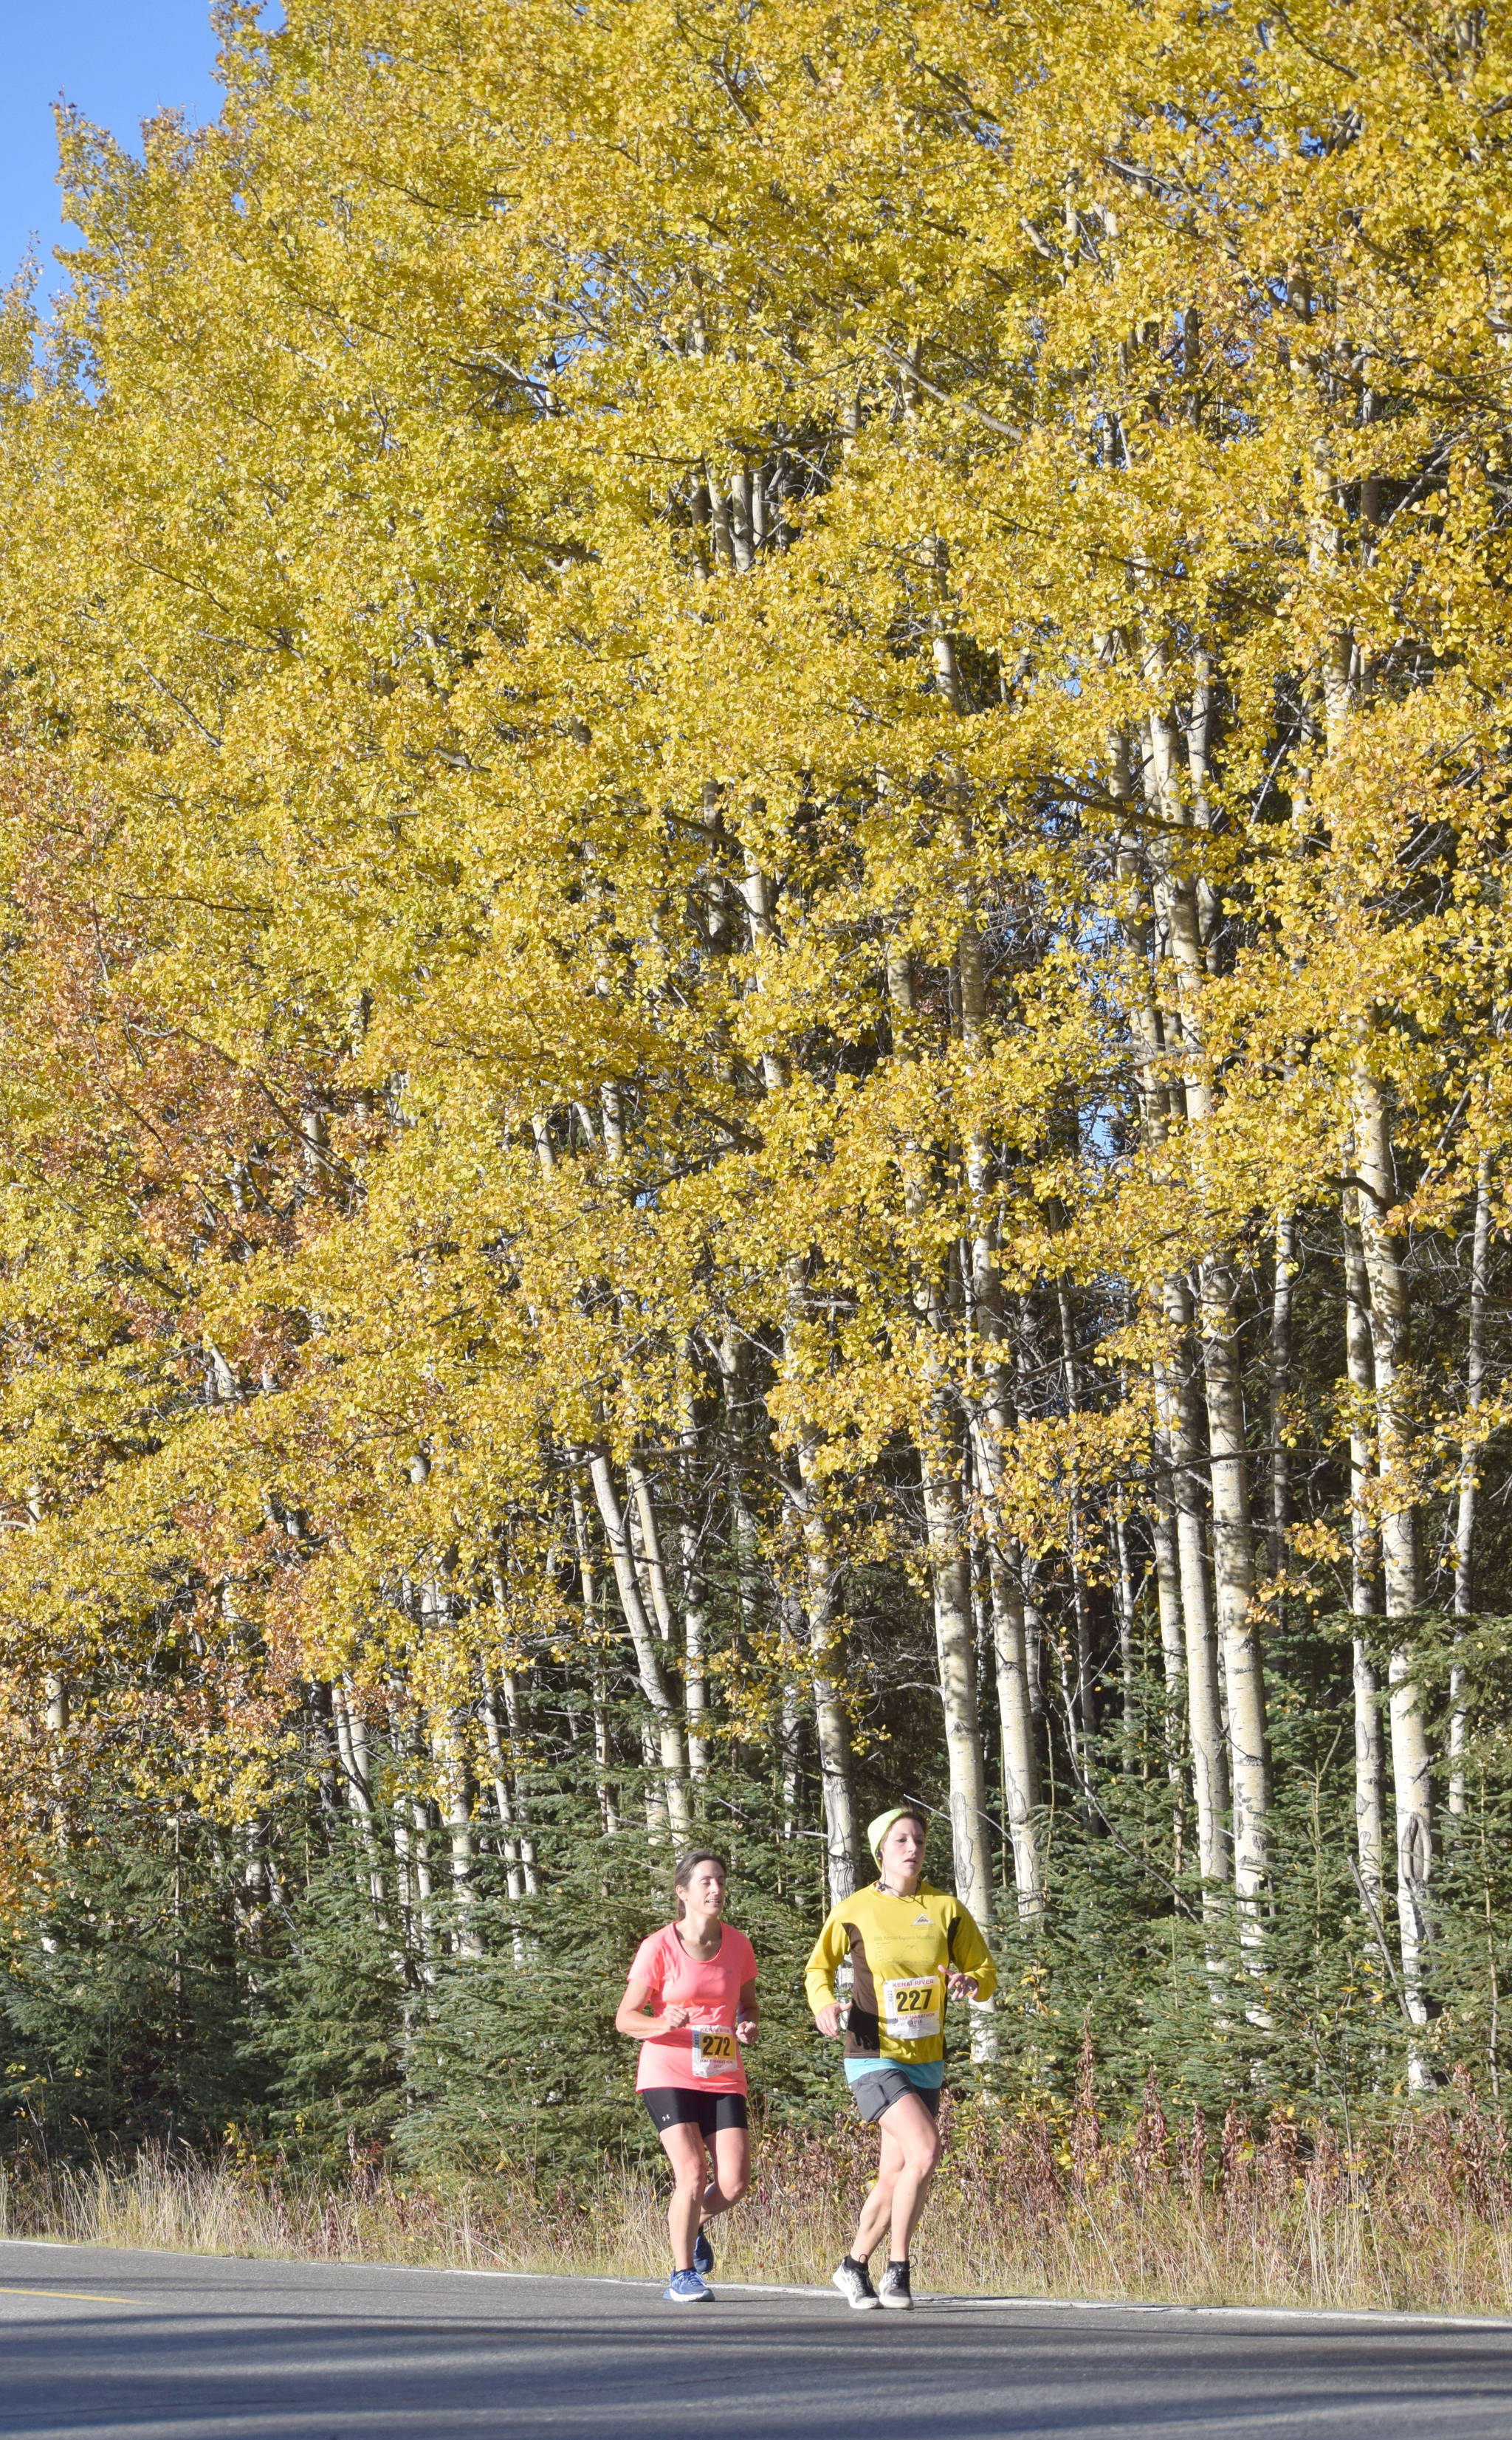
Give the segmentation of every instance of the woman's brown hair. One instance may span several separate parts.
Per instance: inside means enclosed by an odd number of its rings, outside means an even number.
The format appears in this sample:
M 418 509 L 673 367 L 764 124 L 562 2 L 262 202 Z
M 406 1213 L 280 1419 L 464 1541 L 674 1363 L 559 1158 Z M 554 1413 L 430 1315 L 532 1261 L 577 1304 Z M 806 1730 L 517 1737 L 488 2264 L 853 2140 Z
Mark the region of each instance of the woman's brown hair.
M 712 1851 L 693 1850 L 676 1859 L 674 1872 L 674 1889 L 676 1906 L 674 1921 L 680 1921 L 686 1911 L 681 1893 L 685 1890 L 693 1872 L 700 1864 L 711 1863 L 717 1866 L 723 1877 L 728 1881 L 729 1870 L 727 1859 Z

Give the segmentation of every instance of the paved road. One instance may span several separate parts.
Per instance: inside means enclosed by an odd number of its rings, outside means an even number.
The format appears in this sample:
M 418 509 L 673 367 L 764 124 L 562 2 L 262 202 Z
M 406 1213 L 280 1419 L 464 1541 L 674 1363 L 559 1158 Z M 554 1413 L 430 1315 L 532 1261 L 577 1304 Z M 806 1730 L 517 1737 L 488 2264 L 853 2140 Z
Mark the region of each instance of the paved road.
M 1512 2427 L 1512 2329 L 1406 2323 L 935 2302 L 906 2315 L 857 2316 L 819 2296 L 727 2289 L 714 2308 L 663 2307 L 655 2288 L 603 2282 L 226 2260 L 0 2242 L 0 2433 L 8 2440 L 1504 2440 Z

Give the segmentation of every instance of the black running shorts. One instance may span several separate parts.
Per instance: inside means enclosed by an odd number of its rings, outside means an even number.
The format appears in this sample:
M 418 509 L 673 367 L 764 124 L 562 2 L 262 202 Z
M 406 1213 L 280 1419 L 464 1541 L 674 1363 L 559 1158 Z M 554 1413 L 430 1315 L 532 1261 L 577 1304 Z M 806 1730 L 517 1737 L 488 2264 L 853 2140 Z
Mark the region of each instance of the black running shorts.
M 923 2104 L 932 2116 L 938 2118 L 942 2096 L 941 2089 L 917 2086 L 898 2066 L 889 2063 L 851 2083 L 850 2090 L 861 2118 L 868 2123 L 874 2123 L 900 2099 L 911 2095 Z
M 641 2090 L 641 2098 L 658 2133 L 675 2125 L 695 2125 L 706 2138 L 729 2128 L 745 2128 L 747 2125 L 747 2097 L 744 2093 L 701 2091 L 678 2088 L 649 2088 Z

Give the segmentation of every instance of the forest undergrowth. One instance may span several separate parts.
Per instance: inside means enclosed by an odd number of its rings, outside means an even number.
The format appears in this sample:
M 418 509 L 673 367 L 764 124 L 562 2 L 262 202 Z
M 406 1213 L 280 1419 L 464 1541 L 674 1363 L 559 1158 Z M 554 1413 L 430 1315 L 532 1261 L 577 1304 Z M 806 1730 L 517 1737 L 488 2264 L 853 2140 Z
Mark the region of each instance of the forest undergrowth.
M 914 2255 L 921 2288 L 959 2294 L 1502 2315 L 1512 2312 L 1512 2164 L 1504 2124 L 1482 2112 L 1467 2083 L 1442 2108 L 1407 2112 L 1345 2148 L 1326 2123 L 1230 2110 L 1216 2127 L 1199 2111 L 1173 2126 L 1151 2083 L 1139 2117 L 1112 2137 L 1100 2125 L 1085 2081 L 1072 2116 L 946 2102 L 947 2151 Z M 665 2247 L 663 2180 L 641 2160 L 605 2155 L 594 2176 L 567 2180 L 519 2171 L 428 2185 L 359 2162 L 338 2177 L 232 2141 L 214 2158 L 162 2144 L 82 2168 L 21 2158 L 0 2180 L 0 2229 L 13 2237 L 223 2255 L 639 2277 L 658 2276 Z M 729 2282 L 822 2283 L 846 2244 L 875 2150 L 870 2132 L 838 2116 L 826 2127 L 757 2129 L 751 2194 L 716 2231 L 719 2276 Z

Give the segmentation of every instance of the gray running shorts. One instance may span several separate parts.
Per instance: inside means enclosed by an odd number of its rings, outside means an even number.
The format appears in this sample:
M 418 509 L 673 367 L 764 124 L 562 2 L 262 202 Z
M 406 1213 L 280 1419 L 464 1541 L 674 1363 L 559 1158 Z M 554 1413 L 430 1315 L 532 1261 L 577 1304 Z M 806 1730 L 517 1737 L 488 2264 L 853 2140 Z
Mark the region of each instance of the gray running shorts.
M 923 2088 L 915 2084 L 902 2068 L 889 2063 L 851 2083 L 850 2090 L 863 2122 L 874 2123 L 894 2104 L 907 2095 L 913 2094 L 937 2119 L 942 2096 L 940 2088 Z

